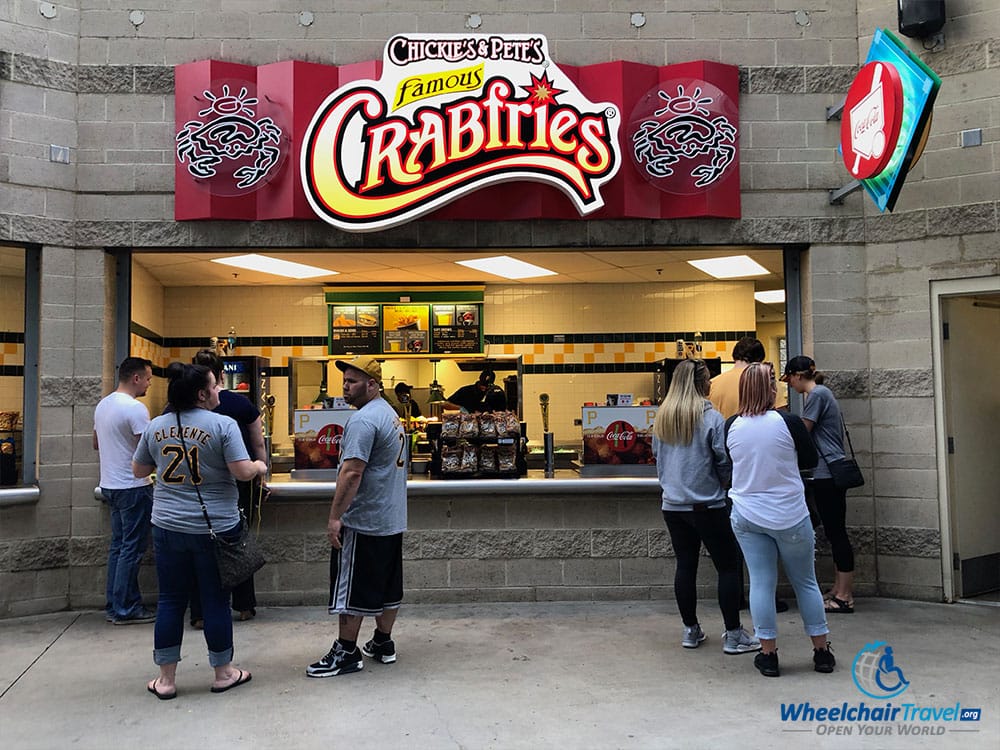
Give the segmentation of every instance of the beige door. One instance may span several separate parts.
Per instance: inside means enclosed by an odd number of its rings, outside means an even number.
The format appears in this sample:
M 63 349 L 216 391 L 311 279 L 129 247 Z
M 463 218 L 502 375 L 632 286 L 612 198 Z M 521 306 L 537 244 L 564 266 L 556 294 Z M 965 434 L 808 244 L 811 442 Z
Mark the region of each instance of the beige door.
M 1000 432 L 1000 293 L 986 293 L 942 298 L 942 322 L 945 326 L 942 354 L 946 428 L 948 433 L 948 483 L 951 507 L 953 548 L 961 566 L 956 573 L 956 595 L 966 597 L 1000 589 Z

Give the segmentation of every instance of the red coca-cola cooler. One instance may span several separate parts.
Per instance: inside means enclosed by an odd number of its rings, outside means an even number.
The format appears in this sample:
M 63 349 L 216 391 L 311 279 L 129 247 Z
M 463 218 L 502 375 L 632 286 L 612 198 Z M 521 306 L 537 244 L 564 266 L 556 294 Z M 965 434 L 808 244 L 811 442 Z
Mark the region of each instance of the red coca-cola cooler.
M 351 409 L 307 409 L 294 411 L 293 424 L 294 467 L 291 472 L 291 477 L 301 479 L 335 479 L 340 457 L 340 443 L 346 423 L 355 410 Z
M 657 406 L 583 406 L 581 413 L 583 440 L 582 462 L 580 469 L 581 476 L 656 476 L 655 458 L 652 448 L 652 426 L 657 410 Z

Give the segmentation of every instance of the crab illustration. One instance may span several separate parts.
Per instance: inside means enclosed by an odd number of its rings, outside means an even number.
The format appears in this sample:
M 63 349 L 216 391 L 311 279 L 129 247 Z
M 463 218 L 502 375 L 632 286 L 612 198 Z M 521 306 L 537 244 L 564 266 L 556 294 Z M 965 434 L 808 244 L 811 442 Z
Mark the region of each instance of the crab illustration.
M 251 188 L 261 182 L 279 161 L 281 156 L 280 143 L 282 132 L 269 116 L 254 120 L 255 112 L 252 107 L 258 103 L 258 98 L 249 97 L 245 86 L 237 96 L 232 94 L 228 85 L 223 85 L 220 97 L 207 90 L 203 93 L 211 104 L 197 114 L 206 120 L 191 120 L 183 126 L 176 136 L 178 161 L 188 164 L 188 172 L 196 178 L 208 178 L 217 175 L 216 167 L 225 160 L 236 161 L 252 159 L 252 163 L 239 166 L 233 173 L 239 189 Z
M 706 105 L 713 103 L 711 97 L 703 97 L 701 87 L 696 87 L 692 95 L 686 94 L 682 85 L 678 85 L 676 97 L 661 90 L 656 93 L 665 102 L 665 106 L 655 111 L 653 116 L 666 119 L 652 119 L 642 122 L 633 137 L 635 159 L 653 176 L 661 178 L 674 174 L 676 166 L 683 160 L 699 160 L 689 171 L 696 187 L 704 187 L 718 180 L 735 159 L 737 131 L 723 114 L 712 119 Z M 706 164 L 700 157 L 708 155 L 709 159 Z

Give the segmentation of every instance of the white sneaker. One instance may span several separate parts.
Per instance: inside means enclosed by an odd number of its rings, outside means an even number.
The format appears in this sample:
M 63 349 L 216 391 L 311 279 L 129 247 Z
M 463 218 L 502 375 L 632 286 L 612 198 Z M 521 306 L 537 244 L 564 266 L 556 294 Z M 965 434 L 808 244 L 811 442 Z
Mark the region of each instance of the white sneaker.
M 722 635 L 724 653 L 729 654 L 738 654 L 754 652 L 761 649 L 760 641 L 746 631 L 743 627 L 737 629 L 725 631 Z
M 686 648 L 696 648 L 708 638 L 702 630 L 700 626 L 696 624 L 695 626 L 684 626 L 684 633 L 681 645 Z

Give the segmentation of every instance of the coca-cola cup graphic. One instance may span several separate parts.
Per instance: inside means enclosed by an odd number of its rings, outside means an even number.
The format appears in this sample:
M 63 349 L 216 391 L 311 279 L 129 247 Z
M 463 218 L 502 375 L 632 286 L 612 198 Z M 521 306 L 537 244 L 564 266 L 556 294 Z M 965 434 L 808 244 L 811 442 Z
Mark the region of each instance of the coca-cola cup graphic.
M 605 433 L 605 439 L 610 446 L 612 451 L 622 453 L 630 451 L 635 443 L 636 439 L 636 432 L 634 427 L 626 421 L 620 420 L 610 423 Z
M 336 424 L 328 424 L 321 428 L 317 433 L 316 441 L 321 452 L 335 459 L 339 457 L 341 439 L 343 434 L 343 427 Z

